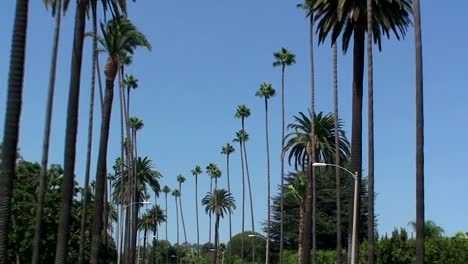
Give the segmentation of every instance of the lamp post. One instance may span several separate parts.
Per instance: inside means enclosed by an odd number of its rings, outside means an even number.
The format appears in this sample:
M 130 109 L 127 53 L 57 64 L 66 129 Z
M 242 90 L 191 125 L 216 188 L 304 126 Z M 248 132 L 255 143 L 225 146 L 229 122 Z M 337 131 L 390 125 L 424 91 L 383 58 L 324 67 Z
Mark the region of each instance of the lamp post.
M 142 201 L 144 202 L 134 202 L 129 204 L 123 205 L 123 211 L 122 213 L 124 217 L 124 221 L 126 220 L 126 216 L 125 212 L 128 207 L 138 204 L 151 204 L 151 203 L 147 201 Z M 121 232 L 122 232 L 121 236 L 121 240 L 124 241 L 125 241 L 125 231 L 126 227 L 127 226 L 123 225 L 123 228 Z M 122 252 L 118 253 L 118 258 L 117 263 L 120 264 L 121 262 L 121 256 Z
M 266 250 L 265 263 L 268 264 L 269 262 L 269 256 L 268 251 L 269 253 L 268 246 L 268 242 L 267 238 L 260 234 L 249 234 L 248 237 L 252 238 L 259 237 L 266 241 L 267 242 L 266 245 Z
M 221 253 L 222 255 L 222 264 L 224 264 L 224 260 L 225 252 L 223 251 L 219 251 L 218 249 L 218 251 L 214 249 L 210 249 L 211 252 L 215 252 L 216 254 Z
M 357 228 L 358 214 L 357 210 L 358 198 L 358 172 L 353 173 L 349 170 L 341 166 L 335 165 L 336 164 L 320 163 L 313 163 L 312 166 L 315 167 L 324 167 L 329 166 L 336 167 L 346 172 L 353 177 L 354 181 L 354 196 L 353 213 L 352 234 L 352 243 L 351 260 L 351 264 L 356 264 L 355 261 L 355 257 L 357 241 Z

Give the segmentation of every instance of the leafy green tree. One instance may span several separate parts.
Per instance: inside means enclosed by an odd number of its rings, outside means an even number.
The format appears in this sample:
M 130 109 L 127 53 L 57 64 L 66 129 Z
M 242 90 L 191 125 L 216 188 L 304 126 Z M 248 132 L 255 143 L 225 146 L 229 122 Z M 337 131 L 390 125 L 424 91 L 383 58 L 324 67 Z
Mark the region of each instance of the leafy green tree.
M 219 230 L 220 218 L 224 218 L 224 215 L 232 211 L 236 208 L 235 204 L 235 200 L 231 193 L 229 193 L 224 189 L 218 189 L 213 192 L 208 194 L 203 198 L 202 203 L 205 207 L 206 213 L 215 215 L 215 231 L 214 248 L 215 252 L 218 252 L 219 244 Z M 218 262 L 218 254 L 214 254 L 214 263 L 217 264 Z
M 20 117 L 22 106 L 22 98 L 25 58 L 25 50 L 27 30 L 29 0 L 17 0 L 13 30 L 12 45 L 10 63 L 6 109 L 5 118 L 5 126 L 3 138 L 2 159 L 2 169 L 0 172 L 0 260 L 6 259 L 8 236 L 8 232 L 10 225 L 12 196 L 14 187 L 16 155 L 18 141 Z
M 153 244 L 157 243 L 156 242 L 156 235 L 158 228 L 159 225 L 166 221 L 166 216 L 162 210 L 159 206 L 160 205 L 154 205 L 151 209 L 146 212 L 141 218 L 138 223 L 139 230 L 143 230 L 144 232 L 143 243 L 143 262 L 145 262 L 146 256 L 147 233 L 152 230 L 153 232 Z
M 191 172 L 192 174 L 195 178 L 195 199 L 196 213 L 197 231 L 197 250 L 198 256 L 200 255 L 200 251 L 199 228 L 199 223 L 198 204 L 198 175 L 200 175 L 203 173 L 201 167 L 197 165 Z
M 318 21 L 317 30 L 319 38 L 319 42 L 323 43 L 329 34 L 331 35 L 332 43 L 335 43 L 338 37 L 342 34 L 342 43 L 343 49 L 346 53 L 352 36 L 353 38 L 353 87 L 352 134 L 351 143 L 352 147 L 351 162 L 351 171 L 359 172 L 358 182 L 358 186 L 361 186 L 362 174 L 362 107 L 364 63 L 365 33 L 367 29 L 367 0 L 353 1 L 318 0 L 314 4 L 310 10 L 317 14 L 316 20 Z M 372 25 L 374 42 L 376 42 L 381 50 L 381 44 L 382 34 L 388 37 L 392 31 L 397 39 L 405 36 L 407 29 L 411 24 L 410 18 L 411 8 L 411 0 L 400 0 L 396 1 L 386 0 L 384 1 L 374 2 L 372 7 L 373 23 Z M 356 251 L 356 258 L 360 255 Z M 357 210 L 360 211 L 359 204 Z
M 444 229 L 436 224 L 435 222 L 431 220 L 427 220 L 424 224 L 424 238 L 428 240 L 437 239 L 442 238 L 442 237 L 444 233 Z M 413 220 L 410 224 L 414 231 L 417 232 L 417 223 Z
M 281 48 L 281 50 L 273 54 L 275 60 L 273 63 L 273 67 L 281 67 L 281 101 L 282 123 L 281 144 L 283 150 L 285 146 L 286 121 L 285 120 L 285 70 L 287 66 L 290 66 L 296 63 L 295 59 L 295 55 L 290 51 L 285 48 Z M 284 153 L 281 153 L 281 192 L 284 188 Z M 280 244 L 280 262 L 282 262 L 283 252 L 283 227 L 281 227 Z M 280 196 L 283 197 L 283 192 Z M 284 201 L 281 201 L 282 206 Z
M 229 193 L 231 193 L 230 184 L 230 156 L 235 150 L 233 146 L 231 144 L 227 143 L 226 145 L 222 147 L 221 154 L 226 155 L 226 161 L 227 181 L 227 189 Z M 232 237 L 232 215 L 230 211 L 229 213 L 229 238 L 231 241 Z M 232 253 L 233 252 L 229 251 L 229 257 L 232 257 Z

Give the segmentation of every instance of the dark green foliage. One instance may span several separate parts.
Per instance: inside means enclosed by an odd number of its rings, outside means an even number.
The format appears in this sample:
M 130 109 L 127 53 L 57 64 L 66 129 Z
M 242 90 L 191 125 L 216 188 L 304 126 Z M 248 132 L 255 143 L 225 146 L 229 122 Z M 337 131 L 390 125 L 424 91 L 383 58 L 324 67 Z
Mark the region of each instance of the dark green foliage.
M 263 238 L 259 237 L 249 237 L 249 235 L 255 234 L 249 230 L 244 233 L 245 244 L 250 245 L 252 239 L 255 239 L 255 259 L 261 263 L 264 263 L 265 257 L 266 242 Z M 241 254 L 241 248 L 242 232 L 233 236 L 231 241 L 226 245 L 229 253 L 229 248 L 233 249 L 232 250 L 232 254 L 233 258 L 237 256 L 240 258 Z M 244 245 L 244 257 L 245 261 L 252 261 L 252 247 Z
M 9 234 L 8 257 L 8 263 L 15 263 L 18 259 L 20 263 L 26 263 L 30 262 L 35 223 L 35 209 L 37 205 L 37 196 L 40 168 L 39 163 L 33 163 L 23 160 L 19 160 L 17 164 L 17 176 L 13 195 L 12 218 L 12 223 Z M 43 225 L 43 234 L 41 248 L 41 263 L 54 263 L 57 238 L 57 233 L 58 219 L 57 214 L 60 210 L 62 197 L 63 171 L 62 167 L 58 165 L 51 165 L 48 174 L 48 183 L 44 206 Z M 79 238 L 79 233 L 81 214 L 81 204 L 78 200 L 74 200 L 72 206 L 72 221 L 69 244 L 68 263 L 78 263 Z M 108 263 L 113 263 L 116 257 L 116 252 L 115 245 L 111 237 L 108 236 L 107 248 L 102 250 L 107 254 Z M 85 259 L 89 261 L 90 239 L 90 230 L 86 230 L 88 239 L 85 245 Z M 90 195 L 89 200 L 88 214 L 90 217 L 93 209 L 93 195 Z M 81 196 L 82 190 L 75 181 L 74 191 L 77 196 Z M 91 228 L 92 218 L 88 217 L 86 226 Z
M 323 168 L 317 171 L 317 243 L 318 249 L 324 249 L 331 250 L 336 248 L 336 197 L 334 169 Z M 299 222 L 299 204 L 292 196 L 285 196 L 284 201 L 284 248 L 290 250 L 296 250 L 298 246 Z M 343 175 L 341 187 L 341 200 L 343 209 L 342 212 L 342 230 L 343 246 L 347 246 L 348 226 L 350 220 L 348 207 L 350 206 L 349 200 L 351 188 L 353 181 L 351 177 Z M 280 198 L 278 194 L 277 196 L 273 197 L 272 214 L 272 228 L 271 233 L 273 256 L 279 248 L 280 210 Z M 367 237 L 367 181 L 363 180 L 362 193 L 361 200 L 362 204 L 360 221 L 364 224 L 360 234 L 361 241 Z M 293 182 L 294 177 L 290 175 L 285 177 L 286 187 Z

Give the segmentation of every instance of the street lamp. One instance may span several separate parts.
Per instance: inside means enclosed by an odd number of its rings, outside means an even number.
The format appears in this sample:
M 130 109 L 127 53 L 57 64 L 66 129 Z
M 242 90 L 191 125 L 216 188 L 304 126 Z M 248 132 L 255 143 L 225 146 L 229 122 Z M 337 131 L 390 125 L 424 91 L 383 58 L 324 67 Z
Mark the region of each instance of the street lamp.
M 267 238 L 260 234 L 249 234 L 248 237 L 252 238 L 259 237 L 266 241 L 266 250 L 265 263 L 268 264 L 269 262 L 269 253 L 268 242 Z
M 124 209 L 125 209 L 130 206 L 132 206 L 136 204 L 151 204 L 151 202 L 145 201 L 141 202 L 135 202 L 125 205 L 124 204 Z
M 353 173 L 349 170 L 343 167 L 334 164 L 322 163 L 313 163 L 312 166 L 315 167 L 323 167 L 330 166 L 338 168 L 346 172 L 352 176 L 354 180 L 354 200 L 353 213 L 352 234 L 352 245 L 351 260 L 351 264 L 356 264 L 355 261 L 356 246 L 357 238 L 357 224 L 358 218 L 357 220 L 358 215 L 357 211 L 358 197 L 358 172 Z
M 219 251 L 218 249 L 218 251 L 215 249 L 210 249 L 211 252 L 220 253 L 222 254 L 222 264 L 224 264 L 224 260 L 225 252 L 223 251 Z

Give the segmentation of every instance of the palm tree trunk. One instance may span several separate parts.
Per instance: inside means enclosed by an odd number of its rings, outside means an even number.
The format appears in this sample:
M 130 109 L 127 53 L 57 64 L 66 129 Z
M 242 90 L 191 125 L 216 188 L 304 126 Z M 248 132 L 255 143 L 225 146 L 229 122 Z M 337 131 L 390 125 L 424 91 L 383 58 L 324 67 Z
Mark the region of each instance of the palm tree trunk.
M 56 71 L 58 52 L 58 47 L 61 24 L 61 8 L 62 0 L 55 1 L 55 7 L 57 12 L 55 15 L 55 27 L 54 32 L 52 53 L 51 66 L 49 81 L 49 87 L 47 101 L 43 143 L 41 167 L 39 185 L 38 201 L 36 213 L 36 217 L 35 232 L 33 242 L 32 264 L 37 264 L 40 260 L 40 249 L 42 226 L 43 211 L 46 187 L 47 185 L 47 175 L 48 161 L 49 147 L 51 124 L 53 108 L 53 102 L 56 77 Z
M 102 218 L 104 201 L 106 176 L 106 169 L 108 145 L 112 106 L 114 91 L 114 82 L 115 76 L 111 79 L 106 79 L 106 87 L 103 112 L 102 118 L 98 159 L 96 173 L 96 186 L 95 205 L 93 221 L 93 236 L 91 248 L 91 264 L 98 264 L 98 258 L 99 248 L 101 244 L 101 237 L 103 226 Z
M 211 244 L 211 240 L 212 236 L 211 237 L 212 231 L 212 217 L 210 213 L 209 216 L 209 244 Z M 212 185 L 213 183 L 213 178 L 210 178 L 210 193 L 213 193 Z
M 421 25 L 420 0 L 415 0 L 413 3 L 415 30 L 415 49 L 416 79 L 416 264 L 424 264 L 424 254 L 425 250 L 424 245 L 424 226 L 425 216 L 424 212 L 425 208 L 424 187 L 424 121 L 423 88 L 423 69 L 422 46 L 422 32 Z
M 144 233 L 144 237 L 143 241 L 144 239 L 143 248 L 143 261 L 141 262 L 145 263 L 146 249 L 147 232 L 147 228 L 145 226 Z
M 179 183 L 179 190 L 181 194 L 180 198 L 179 196 L 180 211 L 182 223 L 184 233 L 185 245 L 187 246 L 188 244 L 186 230 L 184 218 L 182 204 L 181 196 L 182 197 L 181 183 Z
M 365 37 L 365 22 L 360 21 L 354 32 L 353 65 L 353 86 L 352 119 L 351 153 L 351 172 L 358 172 L 357 182 L 357 189 L 358 197 L 361 197 L 362 165 L 362 110 L 363 88 L 364 57 Z M 355 259 L 354 260 L 357 264 L 359 257 L 359 237 L 357 236 L 354 242 L 356 246 L 354 250 Z M 360 234 L 360 222 L 356 220 L 356 233 Z M 353 207 L 353 203 L 350 203 L 350 213 L 352 216 Z M 358 202 L 356 211 L 360 212 L 361 205 Z M 356 216 L 357 219 L 361 218 L 359 213 Z M 351 194 L 355 191 L 353 187 L 353 191 Z
M 241 249 L 241 263 L 244 263 L 244 250 L 245 230 L 245 181 L 244 162 L 243 147 L 242 141 L 239 142 L 240 146 L 241 165 L 242 171 L 242 230 Z
M 304 227 L 305 217 L 304 212 L 305 214 L 305 208 L 304 201 L 300 201 L 300 208 L 299 229 L 298 242 L 299 240 L 298 247 L 298 253 L 299 263 L 304 263 L 303 260 L 303 247 L 302 242 L 304 238 Z
M 178 208 L 177 197 L 175 197 L 176 211 L 176 221 L 177 233 L 176 231 L 177 235 L 177 243 L 178 247 L 180 247 L 179 236 L 179 215 L 178 211 L 179 209 Z M 179 250 L 177 250 L 176 258 L 176 262 L 179 263 Z
M 85 18 L 88 0 L 80 0 L 77 5 L 77 10 L 75 20 L 74 42 L 72 51 L 71 74 L 67 114 L 67 122 L 64 157 L 64 174 L 63 191 L 64 195 L 62 199 L 62 207 L 59 220 L 55 261 L 56 264 L 66 263 L 68 255 L 68 243 L 70 232 L 72 203 L 73 197 L 74 178 L 75 166 L 76 144 L 78 121 L 80 84 L 84 34 L 86 21 Z
M 120 175 L 121 205 L 118 228 L 117 241 L 119 243 L 118 248 L 119 246 L 118 263 L 121 264 L 120 259 L 123 253 L 124 229 L 124 213 L 125 209 L 124 208 L 126 196 L 126 186 L 125 181 L 126 177 L 124 177 L 125 161 L 126 160 L 124 152 L 125 152 L 124 139 L 125 135 L 124 130 L 124 109 L 123 86 L 122 77 L 119 70 L 118 76 L 119 82 L 119 92 L 120 110 L 120 114 L 121 146 L 121 156 L 120 171 Z
M 198 258 L 200 255 L 200 249 L 199 232 L 199 222 L 198 205 L 198 175 L 195 175 L 195 195 L 196 213 L 197 231 L 197 248 Z
M 281 103 L 282 121 L 281 144 L 281 183 L 280 206 L 280 212 L 281 210 L 280 217 L 280 254 L 279 259 L 281 264 L 283 263 L 283 255 L 284 233 L 284 226 L 283 220 L 284 222 L 284 188 L 284 157 L 285 135 L 285 129 L 286 131 L 285 122 L 285 64 L 282 67 L 281 87 L 282 85 Z
M 231 193 L 230 186 L 230 171 L 229 154 L 227 154 L 227 177 L 228 193 L 232 194 Z M 232 239 L 232 222 L 231 220 L 232 216 L 231 211 L 228 212 L 229 216 L 229 239 L 230 243 Z M 232 255 L 232 246 L 230 246 L 229 249 L 229 263 L 231 263 Z
M 167 195 L 168 195 L 166 192 L 165 197 L 165 207 L 166 215 L 165 232 L 165 237 L 166 241 L 170 241 L 168 239 L 168 224 L 167 226 L 168 220 L 168 202 Z M 169 248 L 167 248 L 166 255 L 166 263 L 169 263 Z
M 157 247 L 156 243 L 157 243 L 156 235 L 157 233 L 157 225 L 156 225 L 153 230 L 153 241 L 154 255 L 153 262 L 156 264 L 158 263 L 158 255 L 156 251 Z M 167 215 L 166 218 L 167 220 Z
M 266 141 L 267 169 L 267 214 L 268 216 L 267 221 L 266 254 L 266 264 L 269 264 L 270 247 L 270 243 L 271 221 L 271 188 L 270 165 L 270 161 L 269 140 L 269 135 L 268 114 L 268 100 L 269 99 L 265 98 L 265 131 Z
M 133 176 L 133 180 L 134 182 L 132 191 L 133 197 L 133 202 L 139 202 L 139 182 L 137 176 L 137 163 L 138 159 L 137 152 L 137 136 L 136 129 L 133 129 L 133 145 L 134 149 Z M 131 260 L 130 264 L 135 263 L 137 246 L 138 226 L 137 228 L 138 220 L 139 208 L 139 204 L 132 207 L 133 211 L 133 215 L 132 230 L 131 252 Z
M 29 0 L 18 0 L 16 6 L 10 63 L 7 100 L 7 108 L 5 116 L 5 124 L 3 140 L 2 159 L 2 173 L 0 173 L 0 263 L 7 263 L 7 252 L 9 228 L 11 213 L 11 206 L 13 190 L 13 181 L 16 176 L 15 169 L 16 165 L 20 115 L 21 113 L 25 55 L 25 49 L 27 33 L 28 12 Z
M 84 264 L 84 249 L 86 238 L 86 223 L 87 215 L 88 189 L 89 182 L 90 176 L 91 156 L 93 132 L 94 106 L 94 100 L 96 77 L 96 59 L 98 55 L 97 46 L 97 39 L 93 37 L 92 65 L 91 82 L 89 110 L 88 129 L 88 133 L 87 152 L 86 157 L 85 178 L 84 189 L 82 199 L 82 213 L 80 229 L 79 254 L 79 264 Z M 90 1 L 92 10 L 93 28 L 94 34 L 97 34 L 97 2 L 93 1 Z
M 214 262 L 216 264 L 218 263 L 218 259 L 219 251 L 218 252 L 219 246 L 219 229 L 220 215 L 218 214 L 216 214 L 215 231 L 215 243 Z
M 339 167 L 335 167 L 336 187 L 336 203 L 337 213 L 336 232 L 337 240 L 336 253 L 336 257 L 337 263 L 341 264 L 342 239 L 341 230 L 341 191 L 340 172 L 341 172 Z M 337 55 L 337 47 L 336 42 L 333 46 L 333 82 L 334 104 L 334 113 L 335 121 L 334 119 L 335 135 L 335 146 L 340 146 L 339 145 L 339 133 L 336 132 L 339 131 L 339 122 L 338 101 L 338 78 Z M 337 147 L 335 149 L 335 165 L 340 166 L 340 149 Z
M 249 192 L 250 203 L 251 215 L 251 220 L 252 230 L 253 234 L 255 234 L 254 215 L 253 203 L 253 199 L 251 187 L 250 176 L 249 172 L 248 163 L 247 153 L 246 146 L 245 142 L 243 142 L 244 152 L 245 160 L 245 164 L 247 179 L 248 186 Z M 251 239 L 252 243 L 252 259 L 254 263 L 256 262 L 255 253 L 255 239 Z
M 374 226 L 374 119 L 373 84 L 373 68 L 372 39 L 373 35 L 372 0 L 367 0 L 367 47 L 368 89 L 368 207 L 369 205 L 368 214 L 368 264 L 374 264 L 375 253 Z

